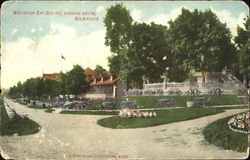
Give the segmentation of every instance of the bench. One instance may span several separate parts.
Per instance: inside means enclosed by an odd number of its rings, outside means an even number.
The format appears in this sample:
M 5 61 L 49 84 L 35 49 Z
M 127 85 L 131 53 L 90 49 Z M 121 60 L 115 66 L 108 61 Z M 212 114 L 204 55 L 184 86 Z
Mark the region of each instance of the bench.
M 137 101 L 135 100 L 131 101 L 121 101 L 122 108 L 127 108 L 134 109 L 138 108 Z
M 204 105 L 204 97 L 196 97 L 194 100 L 194 106 L 197 106 L 204 107 L 205 103 Z
M 101 109 L 112 109 L 116 106 L 115 105 L 114 103 L 110 101 L 111 102 L 107 101 L 109 102 L 102 102 L 101 107 Z
M 170 109 L 175 107 L 175 102 L 173 98 L 169 99 L 168 98 L 166 99 L 159 99 L 157 105 L 157 107 L 164 108 L 169 108 Z
M 241 105 L 242 103 L 245 107 L 247 105 L 249 98 L 248 96 L 237 96 L 237 99 L 238 97 Z

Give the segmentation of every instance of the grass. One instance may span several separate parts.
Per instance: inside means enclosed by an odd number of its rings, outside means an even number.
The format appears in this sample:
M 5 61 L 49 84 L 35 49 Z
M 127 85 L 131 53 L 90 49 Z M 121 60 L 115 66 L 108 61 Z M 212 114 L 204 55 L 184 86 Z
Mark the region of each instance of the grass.
M 204 129 L 203 134 L 205 138 L 208 142 L 213 144 L 218 147 L 221 147 L 225 149 L 241 152 L 247 152 L 248 142 L 248 138 L 247 134 L 240 133 L 234 132 L 231 130 L 229 128 L 227 124 L 231 116 L 216 121 L 210 124 Z
M 183 121 L 197 118 L 201 117 L 215 114 L 223 112 L 223 110 L 222 109 L 214 108 L 206 108 L 208 109 L 200 108 L 180 108 L 182 109 L 166 110 L 160 110 L 156 111 L 158 117 L 154 118 L 124 118 L 117 116 L 110 117 L 102 119 L 97 121 L 97 124 L 101 125 L 101 126 L 115 129 L 136 128 L 141 128 L 155 126 L 174 122 Z
M 42 109 L 46 111 L 44 112 L 51 113 L 56 110 L 52 108 L 55 108 L 53 106 L 49 107 L 44 107 L 33 105 L 32 106 L 28 106 L 29 108 L 36 109 Z
M 59 113 L 64 114 L 77 114 L 92 115 L 118 115 L 118 112 L 116 111 L 112 111 L 108 112 L 104 111 L 62 111 Z
M 115 104 L 116 104 L 114 108 L 112 109 L 116 109 L 120 108 L 120 104 L 119 99 L 110 99 L 106 100 L 96 100 L 91 102 L 91 106 L 92 108 L 90 109 L 97 110 L 101 109 L 101 105 L 103 101 L 104 102 L 110 101 Z
M 11 120 L 8 116 L 7 113 L 3 104 L 3 100 L 2 99 L 0 100 L 1 116 L 0 135 L 3 136 L 9 136 L 14 134 L 21 135 L 27 135 L 35 133 L 37 133 L 40 129 L 41 128 L 39 124 L 30 119 L 26 117 L 23 117 L 23 118 L 16 114 L 15 114 L 13 118 Z
M 119 99 L 122 100 L 126 100 L 127 98 L 131 101 L 132 100 L 137 100 L 139 106 L 143 106 L 145 108 L 152 108 L 157 107 L 157 105 L 158 99 L 171 98 L 172 98 L 175 100 L 176 104 L 176 106 L 181 107 L 186 107 L 186 101 L 191 100 L 191 97 L 189 96 L 134 96 L 132 97 L 123 97 Z M 240 104 L 240 102 L 236 95 L 223 95 L 217 96 L 219 95 L 203 95 L 206 101 L 210 96 L 211 102 L 210 100 L 211 105 L 227 105 Z M 196 97 L 198 96 L 193 96 L 193 100 Z M 121 107 L 120 105 L 119 107 Z
M 49 108 L 45 110 L 45 112 L 50 113 L 51 113 L 56 110 L 52 108 Z
M 4 125 L 10 121 L 10 118 L 9 118 L 5 108 L 4 105 L 4 103 L 1 97 L 0 102 L 0 116 L 1 114 L 0 121 L 1 119 L 0 123 L 1 121 L 0 125 L 2 129 L 2 125 Z
M 52 107 L 44 107 L 33 105 L 29 106 L 28 107 L 28 108 L 37 109 L 47 109 Z

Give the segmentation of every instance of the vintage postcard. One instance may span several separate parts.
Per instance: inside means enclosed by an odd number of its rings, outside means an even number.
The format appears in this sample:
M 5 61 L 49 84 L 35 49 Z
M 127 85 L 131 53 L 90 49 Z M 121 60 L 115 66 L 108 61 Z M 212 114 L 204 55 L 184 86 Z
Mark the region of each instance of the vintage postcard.
M 250 124 L 249 115 L 250 58 L 249 51 L 249 7 L 242 1 L 5 1 L 1 7 L 1 58 L 0 135 L 0 149 L 1 157 L 5 159 L 32 159 L 36 160 L 45 159 L 86 159 L 133 160 L 137 159 L 150 160 L 183 159 L 245 159 L 249 154 L 249 128 Z

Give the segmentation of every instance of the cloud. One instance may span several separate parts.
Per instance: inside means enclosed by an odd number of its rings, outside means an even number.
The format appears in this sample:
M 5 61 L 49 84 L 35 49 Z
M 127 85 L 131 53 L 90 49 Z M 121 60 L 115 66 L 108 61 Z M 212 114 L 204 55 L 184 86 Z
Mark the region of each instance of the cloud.
M 11 33 L 11 35 L 13 35 L 18 32 L 18 29 L 14 28 Z
M 97 7 L 96 12 L 97 13 L 104 11 L 106 9 L 102 6 L 98 6 L 100 7 Z
M 79 64 L 84 68 L 89 67 L 94 68 L 98 64 L 102 65 L 104 68 L 108 69 L 108 63 L 106 57 L 110 55 L 110 49 L 104 45 L 105 29 L 94 31 L 87 35 L 77 35 L 75 28 L 68 26 L 60 24 L 50 24 L 51 31 L 43 37 L 39 37 L 39 41 L 35 41 L 34 39 L 25 37 L 20 38 L 15 41 L 3 43 L 2 48 L 2 86 L 5 88 L 12 86 L 19 81 L 23 81 L 22 82 L 31 77 L 36 77 L 42 75 L 42 70 L 45 73 L 49 73 L 60 72 L 61 68 L 61 61 L 62 65 L 63 72 L 70 71 L 68 70 L 72 69 L 74 64 Z M 67 59 L 62 61 L 61 56 L 62 55 Z
M 131 12 L 132 18 L 136 21 L 140 21 L 141 18 L 143 14 L 141 10 L 137 9 L 135 9 Z
M 36 74 L 37 70 L 37 66 L 32 63 L 35 62 L 35 58 L 32 51 L 28 49 L 28 46 L 34 42 L 29 38 L 21 37 L 23 38 L 19 38 L 15 41 L 14 42 L 2 43 L 2 59 L 1 63 L 2 67 L 2 71 L 1 75 L 2 81 L 1 85 L 5 88 L 15 84 L 19 81 L 23 81 L 28 78 L 33 76 L 33 74 Z
M 37 45 L 36 43 L 33 43 L 29 45 L 28 48 L 30 50 L 34 52 L 36 51 L 38 46 Z
M 31 33 L 33 33 L 37 30 L 33 28 L 32 30 L 31 28 Z
M 209 8 L 213 11 L 211 12 L 213 12 L 217 15 L 219 19 L 222 23 L 226 23 L 228 28 L 230 29 L 234 37 L 235 36 L 237 35 L 237 25 L 241 26 L 242 27 L 243 27 L 244 19 L 247 15 L 244 12 L 240 13 L 238 17 L 233 17 L 229 11 L 227 10 L 217 10 L 212 7 Z
M 157 23 L 155 24 L 167 25 L 168 27 L 168 21 L 176 19 L 181 13 L 182 8 L 185 8 L 191 10 L 191 9 L 185 6 L 181 6 L 179 7 L 174 9 L 169 12 L 165 13 L 159 13 L 154 15 L 145 22 L 149 24 L 152 22 Z

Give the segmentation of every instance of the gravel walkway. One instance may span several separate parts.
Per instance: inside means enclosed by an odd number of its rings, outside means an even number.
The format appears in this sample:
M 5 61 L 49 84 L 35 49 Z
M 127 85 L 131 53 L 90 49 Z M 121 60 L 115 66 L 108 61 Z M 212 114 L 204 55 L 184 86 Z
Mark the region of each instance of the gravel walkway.
M 97 119 L 98 120 L 109 116 L 81 115 L 59 114 L 46 113 L 42 110 L 31 109 L 9 100 L 5 99 L 17 112 L 27 113 L 29 117 L 41 125 L 42 127 L 41 131 L 33 135 L 23 136 L 1 137 L 0 143 L 2 152 L 7 156 L 14 159 L 73 159 L 153 159 L 157 160 L 164 159 L 202 159 L 206 158 L 223 159 L 237 159 L 246 157 L 248 153 L 240 153 L 222 149 L 214 146 L 207 143 L 202 135 L 202 130 L 210 123 L 218 119 L 241 112 L 248 110 L 246 109 L 232 109 L 219 114 L 182 122 L 178 122 L 164 125 L 152 127 L 136 129 L 114 129 L 104 128 L 96 124 Z

